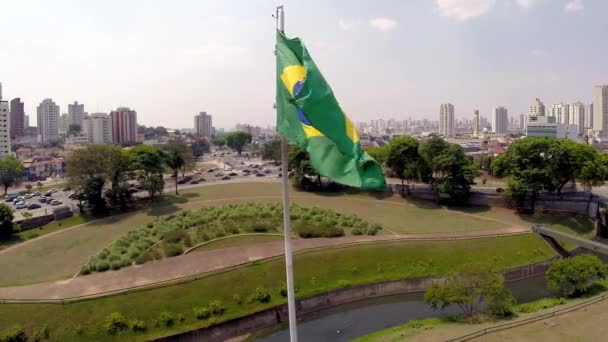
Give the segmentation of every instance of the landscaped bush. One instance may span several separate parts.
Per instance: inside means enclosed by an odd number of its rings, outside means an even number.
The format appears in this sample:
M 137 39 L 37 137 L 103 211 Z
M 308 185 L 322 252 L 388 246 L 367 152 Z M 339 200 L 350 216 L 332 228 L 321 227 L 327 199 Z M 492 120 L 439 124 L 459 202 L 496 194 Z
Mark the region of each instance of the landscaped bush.
M 39 341 L 48 340 L 50 337 L 50 333 L 49 329 L 47 325 L 45 325 L 39 329 L 33 331 L 32 335 L 31 336 L 31 341 L 37 342 Z M 1 339 L 0 339 L 1 341 L 5 341 Z
M 216 301 L 212 301 L 209 305 L 209 310 L 211 311 L 212 315 L 222 315 L 225 311 L 226 310 L 225 307 L 221 301 L 217 300 Z
M 120 331 L 126 329 L 129 325 L 125 316 L 118 312 L 114 312 L 107 316 L 104 323 L 104 327 L 106 331 L 110 334 L 115 334 Z
M 271 296 L 270 291 L 267 289 L 263 287 L 257 287 L 255 291 L 253 296 L 254 300 L 259 302 L 262 303 L 266 303 L 270 302 Z
M 163 313 L 162 311 L 159 317 L 159 323 L 164 326 L 167 327 L 169 327 L 173 325 L 175 321 L 175 319 L 172 313 L 170 312 L 164 311 Z
M 171 257 L 176 256 L 182 254 L 183 250 L 181 246 L 182 245 L 167 243 L 163 243 L 163 251 L 166 257 Z
M 130 322 L 131 330 L 134 332 L 143 332 L 147 330 L 147 327 L 144 321 L 143 320 L 139 320 L 135 319 L 137 320 L 133 320 Z
M 302 221 L 294 225 L 294 230 L 300 237 L 305 238 L 333 237 L 344 236 L 344 229 L 340 227 L 323 225 L 316 225 L 310 222 Z
M 197 307 L 199 308 L 194 308 L 194 314 L 196 318 L 200 320 L 204 320 L 210 317 L 211 316 L 211 312 L 209 308 L 207 307 Z
M 81 268 L 81 274 L 85 274 L 117 269 L 134 264 L 142 264 L 152 260 L 180 255 L 187 248 L 217 238 L 243 233 L 282 232 L 282 205 L 277 203 L 234 203 L 215 207 L 207 207 L 192 211 L 187 211 L 158 218 L 139 229 L 133 230 L 119 238 L 110 246 L 104 249 Z M 338 213 L 329 209 L 315 207 L 309 208 L 291 204 L 291 217 L 294 223 L 294 231 L 302 237 L 333 237 L 345 235 L 344 227 L 351 228 L 354 235 L 376 235 L 382 227 L 362 220 L 357 215 Z
M 25 342 L 28 340 L 27 336 L 23 327 L 19 325 L 16 325 L 6 331 L 1 335 L 0 336 L 0 341 L 3 342 Z
M 237 304 L 239 305 L 242 304 L 242 299 L 240 295 L 238 294 L 234 294 L 232 297 L 233 301 Z

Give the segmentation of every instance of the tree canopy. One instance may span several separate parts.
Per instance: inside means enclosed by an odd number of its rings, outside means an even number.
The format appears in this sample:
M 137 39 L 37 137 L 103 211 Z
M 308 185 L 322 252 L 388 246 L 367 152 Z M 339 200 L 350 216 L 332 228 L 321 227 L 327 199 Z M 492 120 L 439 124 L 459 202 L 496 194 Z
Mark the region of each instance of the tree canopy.
M 237 131 L 226 134 L 225 139 L 227 146 L 236 151 L 240 155 L 244 148 L 247 144 L 251 143 L 252 139 L 252 134 L 242 131 Z
M 20 160 L 12 156 L 7 156 L 0 159 L 0 182 L 4 187 L 4 195 L 6 195 L 8 188 L 17 185 L 21 183 L 23 177 L 24 171 L 24 166 Z
M 418 165 L 418 174 L 422 181 L 430 183 L 433 189 L 437 192 L 439 201 L 452 204 L 465 202 L 468 198 L 470 194 L 470 188 L 473 183 L 475 173 L 471 160 L 465 155 L 463 150 L 459 145 L 451 144 L 447 142 L 437 135 L 432 135 L 421 142 L 419 150 L 421 161 Z
M 205 139 L 201 139 L 194 141 L 191 145 L 192 152 L 195 158 L 198 158 L 202 156 L 206 153 L 210 153 L 210 146 L 209 142 Z
M 185 169 L 189 163 L 193 163 L 193 151 L 183 140 L 179 139 L 173 139 L 163 146 L 163 148 L 166 153 L 166 164 L 172 171 L 175 182 L 175 190 L 176 196 L 178 193 L 178 185 L 177 180 L 179 171 Z
M 578 295 L 582 294 L 588 290 L 596 280 L 605 278 L 608 274 L 608 266 L 603 263 L 597 256 L 589 254 L 584 254 L 569 258 L 561 259 L 553 263 L 546 274 L 549 288 L 558 291 L 563 291 L 570 295 Z
M 281 141 L 280 139 L 277 139 L 266 142 L 263 146 L 262 151 L 262 159 L 267 160 L 272 160 L 276 162 L 281 160 Z
M 508 177 L 509 195 L 517 200 L 521 207 L 528 198 L 533 212 L 537 195 L 542 191 L 556 191 L 559 195 L 567 183 L 579 181 L 588 189 L 603 184 L 607 171 L 607 159 L 591 146 L 574 142 L 567 139 L 556 139 L 544 137 L 529 137 L 514 141 L 505 153 L 496 158 L 493 163 L 494 175 Z
M 417 166 L 420 156 L 418 151 L 419 147 L 418 141 L 411 137 L 398 137 L 390 140 L 388 147 L 388 151 L 385 163 L 391 170 L 396 177 L 400 178 L 402 182 L 402 187 L 404 184 L 404 180 L 412 181 L 418 179 L 418 170 Z
M 4 203 L 0 203 L 0 239 L 6 239 L 10 237 L 14 232 L 13 216 L 12 209 L 8 205 Z
M 163 151 L 150 145 L 138 145 L 130 151 L 132 163 L 132 168 L 135 172 L 142 186 L 149 194 L 150 200 L 152 201 L 164 191 L 164 180 L 162 174 L 166 166 L 167 154 Z
M 493 270 L 488 265 L 478 264 L 464 264 L 458 272 L 448 276 L 444 283 L 434 283 L 425 291 L 424 300 L 434 309 L 443 309 L 448 306 L 453 304 L 457 305 L 466 317 L 470 317 L 474 315 L 477 308 L 480 308 L 482 303 L 485 303 L 487 310 L 493 314 L 503 316 L 512 314 L 512 307 L 515 303 L 515 299 L 509 290 L 504 286 L 504 279 L 500 273 Z

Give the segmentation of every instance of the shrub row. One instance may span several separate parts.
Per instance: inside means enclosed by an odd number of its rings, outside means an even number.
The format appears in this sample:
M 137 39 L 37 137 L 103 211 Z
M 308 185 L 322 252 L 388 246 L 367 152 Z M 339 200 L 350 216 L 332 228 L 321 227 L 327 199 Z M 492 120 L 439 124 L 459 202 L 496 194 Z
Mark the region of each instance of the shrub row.
M 152 260 L 180 255 L 186 249 L 196 244 L 213 239 L 245 232 L 262 233 L 282 230 L 282 205 L 277 203 L 234 203 L 221 206 L 201 208 L 195 211 L 187 211 L 158 218 L 141 228 L 128 232 L 88 261 L 81 269 L 81 274 L 114 270 L 134 264 L 142 264 Z M 343 214 L 329 209 L 316 207 L 302 207 L 294 204 L 290 206 L 291 218 L 294 222 L 294 231 L 304 238 L 344 236 L 345 232 L 344 228 L 352 228 L 353 235 L 376 235 L 382 226 L 367 222 L 352 214 Z

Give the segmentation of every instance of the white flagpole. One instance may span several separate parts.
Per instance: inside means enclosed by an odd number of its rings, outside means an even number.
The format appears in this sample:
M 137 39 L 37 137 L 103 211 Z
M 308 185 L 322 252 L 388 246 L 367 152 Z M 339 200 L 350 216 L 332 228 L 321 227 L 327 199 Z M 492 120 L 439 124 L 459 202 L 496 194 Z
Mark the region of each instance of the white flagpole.
M 284 233 L 284 243 L 286 270 L 289 325 L 290 337 L 291 342 L 298 342 L 297 327 L 295 297 L 293 269 L 293 257 L 291 241 L 290 214 L 289 201 L 288 160 L 288 151 L 289 147 L 287 139 L 283 136 L 281 136 L 282 181 L 282 190 Z M 277 29 L 284 33 L 284 11 L 283 6 L 276 6 Z

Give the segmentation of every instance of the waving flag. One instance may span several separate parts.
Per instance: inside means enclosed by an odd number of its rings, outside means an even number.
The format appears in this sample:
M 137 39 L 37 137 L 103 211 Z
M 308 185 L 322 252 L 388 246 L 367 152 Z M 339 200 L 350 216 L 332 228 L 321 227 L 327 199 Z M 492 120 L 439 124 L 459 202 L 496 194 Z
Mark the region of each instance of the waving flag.
M 277 30 L 277 130 L 288 139 L 308 151 L 312 166 L 322 175 L 342 184 L 367 189 L 379 189 L 385 187 L 385 181 L 381 167 L 375 160 L 362 150 L 357 132 L 352 122 L 342 111 L 330 87 L 316 66 L 303 43 L 298 39 L 289 39 L 281 32 Z

